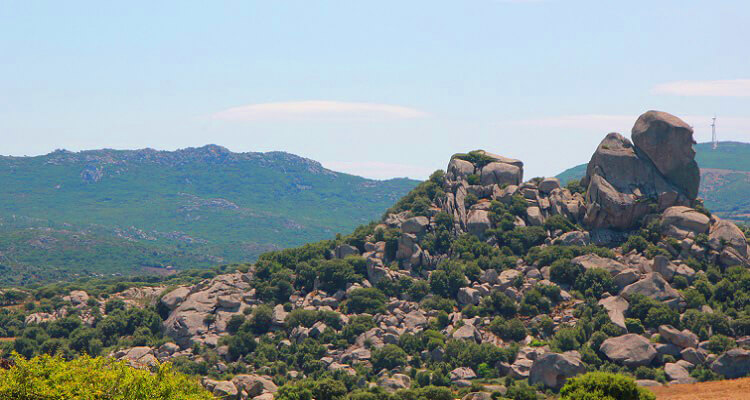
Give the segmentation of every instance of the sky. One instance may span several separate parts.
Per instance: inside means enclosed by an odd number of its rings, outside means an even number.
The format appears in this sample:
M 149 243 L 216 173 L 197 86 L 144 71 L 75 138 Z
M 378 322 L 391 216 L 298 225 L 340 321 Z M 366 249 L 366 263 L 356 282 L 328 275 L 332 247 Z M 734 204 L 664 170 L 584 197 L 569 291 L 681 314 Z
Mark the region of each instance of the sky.
M 719 140 L 750 141 L 750 1 L 622 1 L 526 0 L 294 1 L 65 1 L 0 1 L 0 155 L 38 155 L 62 148 L 74 151 L 99 148 L 134 149 L 147 147 L 168 150 L 216 143 L 235 151 L 285 151 L 320 161 L 328 168 L 374 178 L 408 177 L 423 179 L 436 169 L 445 168 L 452 153 L 481 149 L 525 161 L 525 178 L 555 175 L 567 168 L 587 161 L 606 132 L 616 131 L 628 136 L 637 116 L 650 109 L 672 112 L 694 126 L 697 142 L 710 141 L 710 118 L 716 114 Z

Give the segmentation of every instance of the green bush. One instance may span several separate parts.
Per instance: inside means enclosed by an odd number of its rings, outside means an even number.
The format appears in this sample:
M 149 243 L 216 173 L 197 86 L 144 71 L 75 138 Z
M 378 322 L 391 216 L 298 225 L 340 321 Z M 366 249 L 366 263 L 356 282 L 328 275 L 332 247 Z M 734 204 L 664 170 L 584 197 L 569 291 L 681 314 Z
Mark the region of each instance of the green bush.
M 406 352 L 397 345 L 389 344 L 373 352 L 371 361 L 375 370 L 385 369 L 389 370 L 406 364 L 407 358 Z
M 583 274 L 584 268 L 580 265 L 571 263 L 570 259 L 562 258 L 553 262 L 550 267 L 550 279 L 554 282 L 564 284 L 573 285 L 580 274 Z
M 527 336 L 527 332 L 523 322 L 516 318 L 506 320 L 501 317 L 497 317 L 490 323 L 489 330 L 504 340 L 521 341 Z
M 564 232 L 569 232 L 577 229 L 576 225 L 560 214 L 557 214 L 550 217 L 545 221 L 544 226 L 546 230 L 554 232 L 556 230 L 560 230 Z
M 379 290 L 375 288 L 361 288 L 353 290 L 349 293 L 348 298 L 344 305 L 345 309 L 350 313 L 354 313 L 358 314 L 363 313 L 375 314 L 385 311 L 386 296 Z
M 561 400 L 654 400 L 655 396 L 646 389 L 638 387 L 632 378 L 617 374 L 602 372 L 590 372 L 585 374 L 569 379 L 560 392 Z
M 169 363 L 160 365 L 155 373 L 128 367 L 126 363 L 103 358 L 83 356 L 68 362 L 61 357 L 52 357 L 45 355 L 28 360 L 20 356 L 16 357 L 16 365 L 8 370 L 0 370 L 0 398 L 9 400 L 72 399 L 149 400 L 184 400 L 215 399 L 212 395 L 202 387 L 198 381 L 173 371 Z
M 617 287 L 614 282 L 610 273 L 604 269 L 596 268 L 585 270 L 582 275 L 579 275 L 575 282 L 575 288 L 583 293 L 588 297 L 594 297 L 598 299 L 606 292 L 612 293 L 616 293 Z
M 456 261 L 449 261 L 441 264 L 438 268 L 430 274 L 429 282 L 432 293 L 448 298 L 454 298 L 460 288 L 466 286 L 467 283 L 463 268 L 460 262 Z

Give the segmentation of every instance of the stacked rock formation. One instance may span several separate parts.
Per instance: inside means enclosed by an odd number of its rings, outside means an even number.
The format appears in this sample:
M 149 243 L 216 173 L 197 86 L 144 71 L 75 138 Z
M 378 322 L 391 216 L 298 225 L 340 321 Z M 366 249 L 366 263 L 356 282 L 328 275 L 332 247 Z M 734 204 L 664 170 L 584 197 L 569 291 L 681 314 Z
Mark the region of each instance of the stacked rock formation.
M 648 111 L 639 117 L 632 131 L 633 142 L 616 133 L 609 133 L 600 144 L 589 162 L 586 176 L 582 182 L 587 188 L 585 225 L 592 229 L 607 228 L 625 230 L 635 227 L 646 214 L 662 211 L 672 206 L 691 206 L 696 198 L 700 179 L 699 169 L 694 159 L 693 140 L 693 130 L 685 122 L 670 114 L 657 111 Z

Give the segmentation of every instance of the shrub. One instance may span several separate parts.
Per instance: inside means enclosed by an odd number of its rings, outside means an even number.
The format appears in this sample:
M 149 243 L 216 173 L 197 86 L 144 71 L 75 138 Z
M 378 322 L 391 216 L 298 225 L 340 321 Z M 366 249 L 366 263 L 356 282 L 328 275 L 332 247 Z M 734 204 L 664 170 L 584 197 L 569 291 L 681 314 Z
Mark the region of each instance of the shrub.
M 571 263 L 570 259 L 563 258 L 553 262 L 550 267 L 550 279 L 554 282 L 564 284 L 573 285 L 580 274 L 583 273 L 584 269 L 581 265 Z
M 574 328 L 562 328 L 556 332 L 551 342 L 552 348 L 558 351 L 563 352 L 567 351 L 576 350 L 581 346 L 579 339 L 578 329 Z
M 522 381 L 507 388 L 506 397 L 513 400 L 538 400 L 539 397 L 535 389 L 527 384 L 527 383 Z
M 154 374 L 146 370 L 134 369 L 121 362 L 103 358 L 83 356 L 67 362 L 61 357 L 52 357 L 45 355 L 28 360 L 22 357 L 16 357 L 16 365 L 8 370 L 0 370 L 0 398 L 19 400 L 60 399 L 99 399 L 104 398 L 114 400 L 188 400 L 213 399 L 212 395 L 202 387 L 198 381 L 173 371 L 169 363 L 160 365 Z
M 710 336 L 708 345 L 706 347 L 708 350 L 716 354 L 720 354 L 737 346 L 736 341 L 732 338 L 724 335 L 718 334 Z
M 515 301 L 499 290 L 493 290 L 489 296 L 482 298 L 481 305 L 481 311 L 486 314 L 490 315 L 493 314 L 497 314 L 503 317 L 508 318 L 515 316 L 518 312 L 518 308 Z
M 664 305 L 663 306 L 651 308 L 648 312 L 644 322 L 643 320 L 645 326 L 651 328 L 657 328 L 662 325 L 668 325 L 679 326 L 679 313 Z
M 431 291 L 437 295 L 449 298 L 454 298 L 460 288 L 466 285 L 466 280 L 462 266 L 459 262 L 453 261 L 449 261 L 441 264 L 436 270 L 431 273 L 429 281 Z
M 545 221 L 544 226 L 546 230 L 554 232 L 556 230 L 560 230 L 564 232 L 568 232 L 578 229 L 573 223 L 563 216 L 559 214 L 557 214 L 550 217 Z
M 398 346 L 392 344 L 388 344 L 377 350 L 372 353 L 372 363 L 375 370 L 385 369 L 389 370 L 406 364 L 407 360 L 407 355 L 405 351 Z
M 645 329 L 643 325 L 640 320 L 631 318 L 626 318 L 625 321 L 626 328 L 629 333 L 632 333 L 641 334 L 645 332 Z
M 501 317 L 496 317 L 490 324 L 489 330 L 504 340 L 509 340 L 518 341 L 522 340 L 527 336 L 527 332 L 523 322 L 516 318 L 510 320 L 506 320 Z
M 654 400 L 655 396 L 647 389 L 639 388 L 633 379 L 625 376 L 611 373 L 601 372 L 591 372 L 569 379 L 560 392 L 561 400 Z
M 376 314 L 384 311 L 386 299 L 385 295 L 379 290 L 375 288 L 359 288 L 351 291 L 345 304 L 346 312 L 353 313 L 363 313 Z
M 649 247 L 649 243 L 643 236 L 637 235 L 631 235 L 628 239 L 622 246 L 623 253 L 627 253 L 635 249 L 637 252 L 642 253 Z
M 606 292 L 612 293 L 616 293 L 617 287 L 614 282 L 610 273 L 604 269 L 598 268 L 593 268 L 587 270 L 576 279 L 575 288 L 583 293 L 588 297 L 601 298 L 602 294 Z

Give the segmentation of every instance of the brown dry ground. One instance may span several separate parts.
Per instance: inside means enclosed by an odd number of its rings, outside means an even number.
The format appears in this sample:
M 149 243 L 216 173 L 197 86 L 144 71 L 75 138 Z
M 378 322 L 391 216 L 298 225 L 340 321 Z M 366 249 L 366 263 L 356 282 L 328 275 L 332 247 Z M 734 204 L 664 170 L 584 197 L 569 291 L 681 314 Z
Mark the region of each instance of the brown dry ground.
M 742 378 L 742 379 L 707 382 L 692 384 L 684 384 L 661 387 L 649 388 L 656 394 L 657 400 L 732 400 L 736 399 L 745 400 L 750 400 L 750 378 Z

